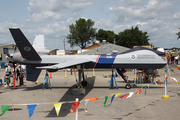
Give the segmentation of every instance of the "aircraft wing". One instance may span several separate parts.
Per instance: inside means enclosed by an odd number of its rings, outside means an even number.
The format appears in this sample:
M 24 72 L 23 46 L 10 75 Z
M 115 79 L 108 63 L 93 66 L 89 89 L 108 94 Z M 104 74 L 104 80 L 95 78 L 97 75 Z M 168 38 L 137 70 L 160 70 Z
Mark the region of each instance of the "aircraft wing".
M 67 68 L 72 66 L 79 65 L 90 62 L 96 62 L 91 59 L 81 58 L 78 59 L 70 60 L 57 64 L 49 66 L 37 67 L 35 68 L 40 69 L 60 69 Z

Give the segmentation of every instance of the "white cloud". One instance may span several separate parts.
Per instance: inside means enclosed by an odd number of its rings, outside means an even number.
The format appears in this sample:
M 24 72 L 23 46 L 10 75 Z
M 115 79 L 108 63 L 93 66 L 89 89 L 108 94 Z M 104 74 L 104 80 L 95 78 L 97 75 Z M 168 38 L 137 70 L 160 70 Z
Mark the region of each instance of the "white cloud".
M 29 13 L 28 20 L 26 21 L 31 22 L 41 22 L 53 20 L 59 20 L 63 18 L 65 14 L 71 14 L 76 17 L 79 16 L 80 16 L 81 10 L 87 6 L 91 5 L 92 4 L 94 0 L 65 0 L 67 1 L 61 0 L 30 0 L 28 10 L 30 14 Z
M 114 14 L 114 25 L 112 25 L 114 29 L 117 28 L 122 31 L 122 28 L 127 29 L 132 27 L 138 25 L 140 30 L 144 32 L 148 32 L 148 33 L 150 40 L 150 44 L 152 41 L 155 46 L 167 47 L 171 45 L 177 46 L 178 42 L 179 44 L 180 42 L 175 39 L 177 39 L 175 33 L 177 33 L 177 30 L 179 26 L 180 21 L 178 21 L 180 17 L 180 13 L 178 8 L 174 8 L 174 5 L 178 7 L 180 2 L 177 0 L 147 0 L 149 1 L 141 0 L 130 1 L 124 0 L 120 0 L 119 3 L 109 7 L 109 11 L 113 14 Z M 121 27 L 116 27 L 114 26 L 118 24 L 119 25 L 120 23 Z
M 112 28 L 114 25 L 112 22 L 112 21 L 104 19 L 100 19 L 100 20 L 95 22 L 95 28 L 97 28 L 101 29 L 99 28 L 107 30 L 109 30 L 107 29 L 112 30 Z
M 138 22 L 135 24 L 140 25 L 146 25 L 148 23 L 146 22 Z
M 121 23 L 125 22 L 138 21 L 142 22 L 151 19 L 155 19 L 156 17 L 160 17 L 166 15 L 170 13 L 169 9 L 168 9 L 171 4 L 169 1 L 150 0 L 149 1 L 149 2 L 141 6 L 139 4 L 140 0 L 132 3 L 127 3 L 123 0 L 119 2 L 121 3 L 109 8 L 109 9 L 114 15 L 114 19 L 115 17 L 116 22 Z M 133 3 L 133 6 L 129 6 L 132 5 Z
M 34 13 L 31 15 L 28 16 L 30 17 L 26 20 L 29 22 L 44 22 L 52 20 L 60 20 L 64 15 L 64 13 L 57 13 L 50 11 L 43 11 L 40 13 Z
M 20 28 L 25 26 L 21 24 L 19 24 L 8 22 L 2 22 L 4 23 L 0 23 L 0 34 L 1 32 L 0 37 L 1 44 L 13 43 L 15 42 L 11 40 L 13 40 L 11 34 L 9 30 L 9 28 Z
M 180 12 L 176 13 L 173 15 L 174 20 L 175 19 L 180 19 Z

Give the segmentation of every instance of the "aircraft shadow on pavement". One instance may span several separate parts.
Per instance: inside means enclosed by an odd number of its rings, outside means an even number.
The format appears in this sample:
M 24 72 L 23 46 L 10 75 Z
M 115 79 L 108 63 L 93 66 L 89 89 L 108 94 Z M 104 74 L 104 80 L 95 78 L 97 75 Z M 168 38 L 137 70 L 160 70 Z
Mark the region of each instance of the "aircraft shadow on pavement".
M 95 80 L 95 77 L 90 77 L 88 78 L 90 85 L 88 87 L 84 87 L 86 91 L 86 94 L 82 95 L 72 95 L 72 89 L 77 87 L 76 86 L 76 85 L 71 86 L 59 101 L 59 102 L 70 101 L 75 101 L 76 97 L 77 99 L 78 97 L 80 102 L 93 88 Z M 63 103 L 60 110 L 58 118 L 59 117 L 64 117 L 68 115 L 71 107 L 72 103 Z M 57 115 L 54 107 L 51 111 L 46 117 L 57 117 Z

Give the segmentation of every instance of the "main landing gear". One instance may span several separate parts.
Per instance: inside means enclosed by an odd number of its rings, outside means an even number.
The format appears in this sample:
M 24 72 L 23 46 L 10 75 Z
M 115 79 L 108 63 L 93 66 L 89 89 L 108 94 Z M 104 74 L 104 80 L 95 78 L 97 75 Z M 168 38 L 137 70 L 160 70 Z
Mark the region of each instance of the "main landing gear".
M 131 89 L 130 81 L 127 79 L 127 76 L 124 76 L 124 73 L 127 71 L 125 69 L 121 69 L 120 71 L 120 69 L 116 69 L 116 71 L 122 78 L 127 84 L 125 86 L 126 89 Z
M 125 86 L 126 89 L 131 89 L 130 81 L 128 81 L 128 82 Z

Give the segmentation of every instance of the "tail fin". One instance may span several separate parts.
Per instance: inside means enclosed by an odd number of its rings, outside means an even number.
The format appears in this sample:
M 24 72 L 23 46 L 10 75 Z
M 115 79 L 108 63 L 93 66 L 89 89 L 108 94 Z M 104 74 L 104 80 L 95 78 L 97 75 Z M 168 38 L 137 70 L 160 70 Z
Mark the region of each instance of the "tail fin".
M 27 39 L 24 35 L 19 28 L 11 28 L 9 29 L 11 33 L 18 48 L 23 58 L 27 59 L 28 60 L 41 60 L 40 56 L 38 54 L 34 49 Z
M 47 49 L 45 47 L 44 35 L 36 35 L 35 39 L 34 40 L 32 47 L 33 45 L 33 47 L 36 51 L 37 52 L 43 54 L 50 55 L 50 51 Z
M 36 49 L 40 48 L 41 49 L 45 48 L 44 41 L 44 35 L 36 35 L 36 36 L 33 43 L 33 47 Z

